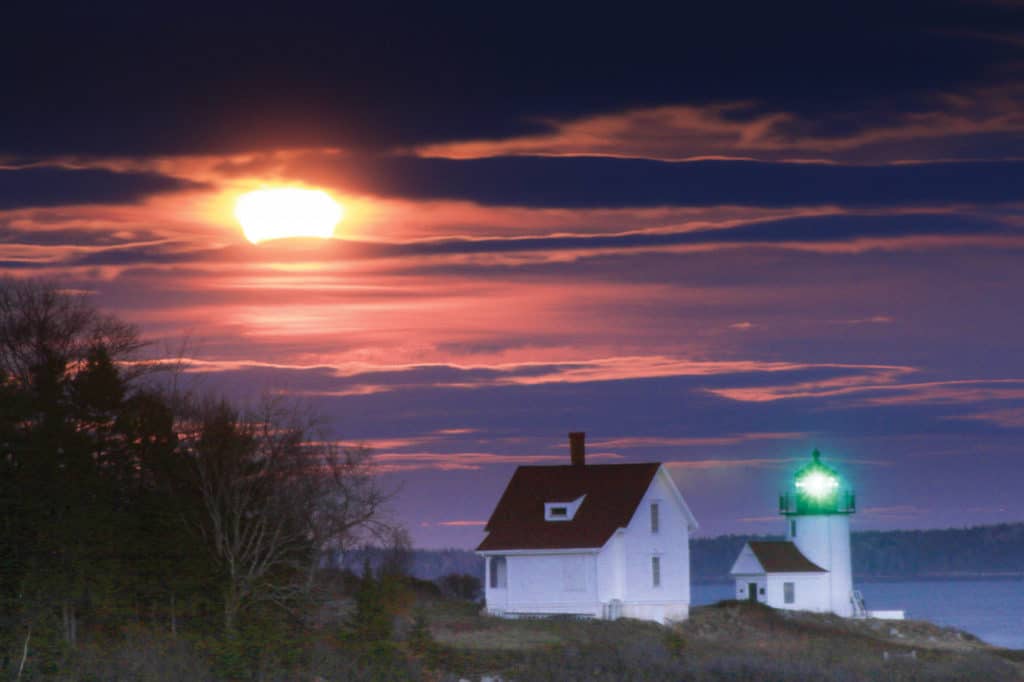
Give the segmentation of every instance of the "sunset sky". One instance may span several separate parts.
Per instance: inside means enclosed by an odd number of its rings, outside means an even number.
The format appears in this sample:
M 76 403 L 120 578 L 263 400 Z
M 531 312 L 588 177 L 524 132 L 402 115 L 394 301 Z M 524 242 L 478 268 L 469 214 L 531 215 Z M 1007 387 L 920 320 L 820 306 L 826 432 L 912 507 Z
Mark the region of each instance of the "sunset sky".
M 516 464 L 568 463 L 567 431 L 587 431 L 590 463 L 665 461 L 706 534 L 777 532 L 776 495 L 795 466 L 817 446 L 859 491 L 855 528 L 919 528 L 1024 521 L 1024 4 L 1010 0 L 971 3 L 932 0 L 900 3 L 704 3 L 666 14 L 656 7 L 545 4 L 391 5 L 222 10 L 142 3 L 75 6 L 32 16 L 5 8 L 0 59 L 0 276 L 47 278 L 140 326 L 153 354 L 186 354 L 188 377 L 235 398 L 285 390 L 323 414 L 337 441 L 372 446 L 388 485 L 402 486 L 393 508 L 420 546 L 473 546 Z M 249 190 L 281 186 L 323 189 L 345 208 L 333 238 L 247 242 L 234 215 L 236 199 Z

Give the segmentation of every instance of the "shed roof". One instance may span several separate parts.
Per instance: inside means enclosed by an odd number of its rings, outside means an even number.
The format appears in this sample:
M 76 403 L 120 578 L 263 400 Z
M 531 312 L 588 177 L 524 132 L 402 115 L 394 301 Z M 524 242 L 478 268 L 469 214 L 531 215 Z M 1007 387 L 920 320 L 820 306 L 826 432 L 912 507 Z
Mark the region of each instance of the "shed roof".
M 544 466 L 523 466 L 516 469 L 485 528 L 488 534 L 477 551 L 546 549 L 601 548 L 617 529 L 628 525 L 660 466 L 657 462 L 631 464 Z M 586 496 L 572 519 L 565 521 L 546 521 L 544 511 L 544 503 L 577 499 Z
M 759 562 L 766 573 L 828 572 L 811 561 L 790 541 L 752 541 L 748 544 Z

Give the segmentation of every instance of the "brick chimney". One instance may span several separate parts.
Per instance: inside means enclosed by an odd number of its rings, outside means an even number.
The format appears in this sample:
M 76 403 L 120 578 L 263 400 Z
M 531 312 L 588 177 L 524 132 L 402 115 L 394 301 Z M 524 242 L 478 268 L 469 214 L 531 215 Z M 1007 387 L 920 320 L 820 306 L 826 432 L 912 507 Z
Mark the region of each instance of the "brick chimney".
M 569 432 L 571 463 L 575 466 L 585 466 L 585 432 Z

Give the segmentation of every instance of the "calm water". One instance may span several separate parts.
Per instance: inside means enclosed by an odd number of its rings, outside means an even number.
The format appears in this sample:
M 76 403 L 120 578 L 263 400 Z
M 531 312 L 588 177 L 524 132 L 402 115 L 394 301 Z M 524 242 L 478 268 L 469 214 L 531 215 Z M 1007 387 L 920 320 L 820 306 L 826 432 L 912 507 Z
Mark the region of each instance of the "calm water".
M 868 610 L 902 609 L 906 611 L 907 618 L 925 620 L 941 625 L 954 627 L 969 632 L 994 645 L 1024 650 L 1024 581 L 934 581 L 870 582 L 858 583 L 856 587 L 862 592 Z M 692 599 L 693 605 L 703 605 L 734 597 L 734 585 L 730 584 L 694 585 Z

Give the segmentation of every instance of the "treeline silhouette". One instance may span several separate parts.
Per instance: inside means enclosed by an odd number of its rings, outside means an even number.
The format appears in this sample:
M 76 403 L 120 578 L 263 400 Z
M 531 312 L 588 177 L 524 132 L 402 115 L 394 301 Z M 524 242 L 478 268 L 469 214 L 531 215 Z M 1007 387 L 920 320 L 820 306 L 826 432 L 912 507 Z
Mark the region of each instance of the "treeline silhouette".
M 0 678 L 15 679 L 68 675 L 67 679 L 111 679 L 127 672 L 68 673 L 69 666 L 86 664 L 78 652 L 85 644 L 94 660 L 112 659 L 97 652 L 132 628 L 171 647 L 191 646 L 225 676 L 246 676 L 279 645 L 280 656 L 294 655 L 294 639 L 311 629 L 319 609 L 335 594 L 322 561 L 323 547 L 342 548 L 376 536 L 406 543 L 404 532 L 384 522 L 381 511 L 388 497 L 379 489 L 369 453 L 362 449 L 337 450 L 308 413 L 271 396 L 243 405 L 181 389 L 176 376 L 158 373 L 167 363 L 146 361 L 137 329 L 94 308 L 85 297 L 38 281 L 0 280 Z M 197 679 L 183 669 L 169 679 Z M 372 585 L 376 576 L 364 575 L 361 582 Z
M 956 529 L 925 530 L 875 531 L 854 532 L 851 536 L 853 570 L 856 577 L 863 579 L 893 579 L 1024 576 L 1024 523 L 1003 524 Z M 729 580 L 729 571 L 744 543 L 752 539 L 782 539 L 774 536 L 727 535 L 713 538 L 699 538 L 691 541 L 691 575 L 694 582 L 716 582 Z
M 1024 522 L 956 529 L 879 531 L 854 532 L 851 537 L 853 569 L 857 578 L 886 579 L 1024 576 Z M 783 539 L 779 535 L 725 535 L 709 538 L 691 539 L 691 580 L 700 583 L 730 581 L 729 571 L 744 543 L 750 540 Z M 483 560 L 470 550 L 452 549 L 435 550 L 417 549 L 410 552 L 408 562 L 409 574 L 424 580 L 434 580 L 448 573 L 470 574 L 482 579 L 484 575 Z M 387 551 L 368 547 L 347 552 L 344 561 L 339 560 L 339 567 L 355 569 L 368 559 L 374 566 L 381 564 Z

